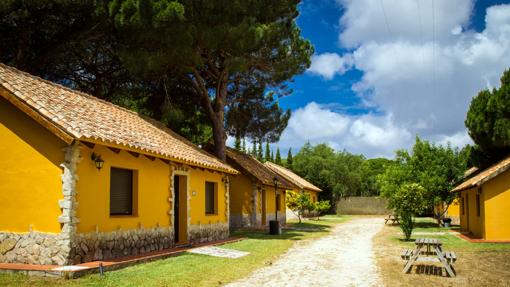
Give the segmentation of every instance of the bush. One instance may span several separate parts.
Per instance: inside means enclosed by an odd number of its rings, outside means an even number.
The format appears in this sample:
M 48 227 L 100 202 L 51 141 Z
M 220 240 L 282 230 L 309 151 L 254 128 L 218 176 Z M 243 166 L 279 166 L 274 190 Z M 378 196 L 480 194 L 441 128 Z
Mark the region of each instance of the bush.
M 404 213 L 400 215 L 400 227 L 405 236 L 405 240 L 408 241 L 410 240 L 414 226 L 414 221 L 411 213 Z
M 328 201 L 320 201 L 314 204 L 314 209 L 317 213 L 317 220 L 319 220 L 320 215 L 327 211 L 331 208 L 330 202 Z
M 414 183 L 409 184 L 404 184 L 398 188 L 396 192 L 389 198 L 389 207 L 393 209 L 398 214 L 401 219 L 400 222 L 400 226 L 405 236 L 405 240 L 410 240 L 414 226 L 413 216 L 422 212 L 427 209 L 427 202 L 425 198 L 426 191 L 421 185 Z
M 287 207 L 295 213 L 298 217 L 299 223 L 301 223 L 303 214 L 307 210 L 313 210 L 315 206 L 314 207 L 314 203 L 311 201 L 309 194 L 305 193 L 298 193 L 291 191 L 286 192 L 286 197 Z

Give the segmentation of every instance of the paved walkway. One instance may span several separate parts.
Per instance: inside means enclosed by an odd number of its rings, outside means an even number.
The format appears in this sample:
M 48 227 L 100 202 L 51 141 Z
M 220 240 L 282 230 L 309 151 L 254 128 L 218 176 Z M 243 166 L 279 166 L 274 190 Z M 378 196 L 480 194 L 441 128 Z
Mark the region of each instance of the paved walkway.
M 300 242 L 275 262 L 271 265 L 255 271 L 249 277 L 227 285 L 231 287 L 244 286 L 381 286 L 372 248 L 372 238 L 383 226 L 384 221 L 380 218 L 359 218 L 336 226 L 331 234 L 316 240 Z

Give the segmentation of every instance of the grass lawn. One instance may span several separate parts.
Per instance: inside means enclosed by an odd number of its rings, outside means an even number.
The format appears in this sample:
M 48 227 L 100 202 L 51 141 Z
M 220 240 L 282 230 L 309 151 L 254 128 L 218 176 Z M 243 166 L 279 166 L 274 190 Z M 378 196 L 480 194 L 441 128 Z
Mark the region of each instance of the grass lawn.
M 278 236 L 271 236 L 266 232 L 238 231 L 231 235 L 248 238 L 238 242 L 223 245 L 222 247 L 250 252 L 250 255 L 236 259 L 221 258 L 187 253 L 180 256 L 138 265 L 115 271 L 107 272 L 103 278 L 95 274 L 72 280 L 32 277 L 16 274 L 0 274 L 0 286 L 132 286 L 219 286 L 246 276 L 256 269 L 270 264 L 293 245 L 296 241 L 316 238 L 328 234 L 331 227 L 348 219 L 345 215 L 341 217 L 332 215 L 323 217 L 319 220 L 307 220 L 300 224 L 296 222 L 289 223 L 291 230 L 284 230 L 283 234 Z
M 450 229 L 457 230 L 458 226 L 450 228 L 439 228 L 432 218 L 418 218 L 416 222 L 416 228 L 413 232 L 412 241 L 408 242 L 402 240 L 403 236 L 398 226 L 385 226 L 381 232 L 374 238 L 374 244 L 378 265 L 382 279 L 387 286 L 462 286 L 510 286 L 510 244 L 492 243 L 471 243 L 460 238 L 453 234 L 448 233 Z M 409 274 L 402 273 L 404 262 L 400 257 L 401 249 L 415 249 L 414 239 L 419 237 L 434 238 L 440 239 L 443 244 L 443 250 L 455 251 L 458 257 L 455 267 L 457 274 L 456 278 L 448 278 L 444 269 L 433 269 L 429 272 L 418 272 L 415 266 Z

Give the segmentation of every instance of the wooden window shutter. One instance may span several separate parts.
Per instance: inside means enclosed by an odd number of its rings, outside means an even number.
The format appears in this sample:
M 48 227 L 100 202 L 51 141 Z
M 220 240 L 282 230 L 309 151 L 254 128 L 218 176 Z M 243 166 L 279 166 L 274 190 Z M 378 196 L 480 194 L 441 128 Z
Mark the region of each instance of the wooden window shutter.
M 116 168 L 111 168 L 110 187 L 110 215 L 133 215 L 133 172 L 132 170 Z
M 213 182 L 206 182 L 205 191 L 205 206 L 206 214 L 215 214 L 216 212 L 216 184 Z

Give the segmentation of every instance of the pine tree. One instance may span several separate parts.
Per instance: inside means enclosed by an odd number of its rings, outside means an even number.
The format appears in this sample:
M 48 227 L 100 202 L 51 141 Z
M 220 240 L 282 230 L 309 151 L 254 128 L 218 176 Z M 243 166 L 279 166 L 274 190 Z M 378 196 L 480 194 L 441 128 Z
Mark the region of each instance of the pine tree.
M 291 148 L 289 148 L 287 158 L 287 167 L 290 169 L 292 169 L 293 159 Z
M 262 140 L 259 140 L 258 144 L 257 157 L 258 160 L 261 161 L 263 160 L 263 155 Z
M 239 136 L 238 135 L 235 139 L 235 149 L 239 151 L 241 150 L 241 140 Z
M 253 145 L 251 151 L 251 153 L 250 153 L 253 157 L 257 157 L 257 143 L 255 139 L 253 141 Z
M 276 156 L 274 162 L 279 165 L 283 164 L 282 163 L 280 152 L 279 148 L 277 148 L 276 152 Z
M 272 149 L 271 152 L 271 158 L 270 162 L 273 162 L 274 164 L 275 160 L 274 154 Z
M 265 151 L 264 161 L 271 161 L 271 154 L 270 147 L 268 142 L 266 142 Z
M 244 137 L 243 136 L 242 143 L 242 150 L 244 153 L 248 153 L 246 145 L 246 141 Z

